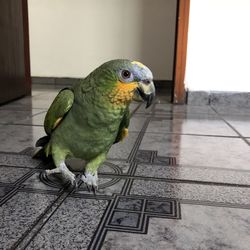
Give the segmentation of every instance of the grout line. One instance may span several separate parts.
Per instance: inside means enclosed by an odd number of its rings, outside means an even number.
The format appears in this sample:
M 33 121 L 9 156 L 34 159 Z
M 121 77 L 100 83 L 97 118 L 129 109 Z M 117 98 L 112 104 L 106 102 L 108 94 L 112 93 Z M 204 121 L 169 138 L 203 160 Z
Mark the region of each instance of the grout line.
M 233 135 L 231 136 L 227 135 L 229 136 L 225 135 L 216 135 L 202 134 L 198 134 L 186 133 L 170 132 L 147 132 L 147 134 L 153 134 L 160 135 L 164 134 L 173 135 L 178 135 L 193 136 L 207 137 L 211 137 L 226 138 L 242 138 L 239 136 L 233 136 Z
M 137 138 L 131 151 L 128 157 L 128 162 L 132 162 L 136 155 L 137 151 L 138 151 L 142 141 L 147 128 L 151 119 L 151 117 L 150 117 L 146 119 L 144 124 L 139 133 Z
M 250 173 L 250 169 L 244 169 L 228 168 L 216 167 L 212 166 L 208 166 L 204 165 L 205 166 L 199 165 L 189 165 L 183 164 L 171 165 L 167 165 L 164 163 L 160 164 L 160 163 L 140 162 L 137 164 L 142 165 L 146 165 L 153 166 L 151 165 L 165 167 L 167 168 L 165 169 L 170 168 L 175 169 L 175 171 L 177 171 L 181 169 L 189 168 L 203 170 L 205 169 L 211 171 L 229 171 L 239 173 L 245 172 L 246 173 Z
M 239 130 L 235 130 L 237 129 L 233 127 L 235 126 L 233 126 L 221 116 L 220 115 L 221 120 L 222 120 L 237 134 L 238 134 L 239 137 L 249 146 L 250 146 L 250 142 L 248 142 L 248 139 L 247 141 L 245 137 L 243 137 L 243 135 L 239 132 L 237 131 Z M 210 107 L 218 114 L 219 114 L 214 107 Z
M 0 106 L 0 111 L 3 111 L 1 110 L 5 111 L 26 111 L 37 110 L 41 110 L 46 111 L 49 109 L 47 108 L 43 108 L 45 107 L 41 108 L 31 107 L 32 108 L 28 107 L 25 108 L 23 107 L 20 109 L 18 109 L 16 110 L 17 106 L 11 107 L 4 107 L 4 105 L 2 106 Z M 19 105 L 18 107 L 20 107 Z
M 47 112 L 47 110 L 44 110 L 40 112 L 30 116 L 30 118 L 41 114 Z
M 41 111 L 35 114 L 26 116 L 23 120 L 22 118 L 21 121 L 26 121 L 24 120 L 30 119 L 35 116 L 39 115 L 46 112 L 44 109 L 43 111 Z M 20 123 L 21 124 L 17 123 L 15 123 L 15 119 L 14 121 L 6 122 L 0 122 L 0 125 L 24 125 Z
M 186 179 L 166 178 L 154 177 L 140 176 L 138 175 L 134 176 L 128 175 L 106 174 L 103 173 L 98 175 L 104 177 L 108 177 L 112 178 L 117 177 L 125 179 L 136 180 L 138 180 L 153 181 L 171 183 L 192 184 L 215 186 L 235 187 L 244 188 L 250 188 L 250 184 L 241 184 L 225 182 L 207 181 L 203 181 Z
M 34 127 L 32 126 L 37 127 L 43 127 L 43 125 L 30 124 L 16 123 L 5 123 L 7 124 L 2 124 L 0 125 L 14 126 L 25 126 Z
M 128 157 L 128 162 L 132 162 L 136 156 L 137 153 L 140 147 L 141 143 L 143 139 L 149 124 L 151 120 L 151 117 L 154 114 L 155 110 L 155 105 L 156 105 L 154 102 L 152 109 L 152 115 L 146 118 L 142 127 L 138 135 L 136 140 L 130 153 Z
M 58 196 L 61 192 L 61 191 L 58 187 L 57 191 L 55 188 L 55 190 L 45 189 L 40 189 L 25 187 L 20 186 L 18 192 L 27 193 L 45 194 L 48 195 L 54 195 Z
M 131 113 L 131 117 L 133 117 L 137 110 L 141 107 L 142 103 L 138 104 L 138 105 Z
M 9 168 L 14 168 L 26 170 L 31 170 L 36 168 L 33 167 L 22 166 L 8 165 L 4 164 L 0 164 L 0 168 L 4 167 Z

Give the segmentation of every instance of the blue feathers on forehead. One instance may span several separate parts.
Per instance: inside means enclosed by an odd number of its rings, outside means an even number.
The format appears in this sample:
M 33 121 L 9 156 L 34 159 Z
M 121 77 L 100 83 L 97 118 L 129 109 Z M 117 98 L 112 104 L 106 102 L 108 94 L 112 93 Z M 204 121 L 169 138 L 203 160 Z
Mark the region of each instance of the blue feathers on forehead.
M 149 68 L 142 64 L 138 63 L 132 63 L 133 67 L 133 71 L 134 77 L 140 80 L 147 80 L 145 79 L 149 80 L 153 79 L 153 77 L 152 73 Z

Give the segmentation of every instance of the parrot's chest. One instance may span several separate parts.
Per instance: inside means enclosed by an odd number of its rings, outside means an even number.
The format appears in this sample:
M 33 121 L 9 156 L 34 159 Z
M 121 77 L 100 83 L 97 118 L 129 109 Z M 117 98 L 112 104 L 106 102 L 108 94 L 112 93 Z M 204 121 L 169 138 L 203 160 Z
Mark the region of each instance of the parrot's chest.
M 60 133 L 60 136 L 69 150 L 73 156 L 88 160 L 99 155 L 100 154 L 108 151 L 113 144 L 116 138 L 122 118 L 121 112 L 105 112 L 97 111 L 95 112 L 86 112 L 81 115 L 79 113 L 78 117 L 72 117 L 71 121 L 67 126 L 66 118 L 64 125 L 68 127 L 67 133 Z M 63 128 L 62 131 L 66 131 Z
M 120 123 L 122 118 L 121 112 L 109 112 L 95 111 L 97 112 L 89 113 L 86 118 L 84 118 L 82 122 L 85 127 L 86 122 L 87 120 L 87 126 L 91 128 L 89 129 L 98 129 L 106 131 L 104 132 L 108 132 L 112 133 L 116 131 L 119 126 Z

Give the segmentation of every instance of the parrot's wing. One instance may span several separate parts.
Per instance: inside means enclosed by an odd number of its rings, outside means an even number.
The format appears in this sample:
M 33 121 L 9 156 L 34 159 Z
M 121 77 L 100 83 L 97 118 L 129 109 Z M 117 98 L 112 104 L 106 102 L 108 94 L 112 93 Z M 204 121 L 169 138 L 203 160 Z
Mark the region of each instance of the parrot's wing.
M 125 138 L 126 136 L 127 138 L 128 133 L 128 129 L 130 121 L 130 113 L 129 108 L 127 108 L 124 115 L 119 127 L 119 130 L 115 141 L 114 144 L 119 142 Z
M 45 132 L 49 135 L 51 135 L 52 131 L 59 125 L 63 118 L 64 118 L 71 108 L 73 104 L 74 100 L 74 94 L 72 90 L 68 88 L 65 88 L 60 91 L 54 100 L 49 109 L 47 112 L 44 122 L 44 126 Z

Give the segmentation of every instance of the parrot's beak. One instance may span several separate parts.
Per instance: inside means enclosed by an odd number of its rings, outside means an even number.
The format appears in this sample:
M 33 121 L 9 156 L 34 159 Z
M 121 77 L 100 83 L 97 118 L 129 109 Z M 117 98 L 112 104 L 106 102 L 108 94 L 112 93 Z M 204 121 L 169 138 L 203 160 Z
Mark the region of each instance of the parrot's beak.
M 152 80 L 144 80 L 139 82 L 138 83 L 137 92 L 144 101 L 146 101 L 146 108 L 147 108 L 151 105 L 153 100 L 155 96 L 155 88 L 154 84 Z

